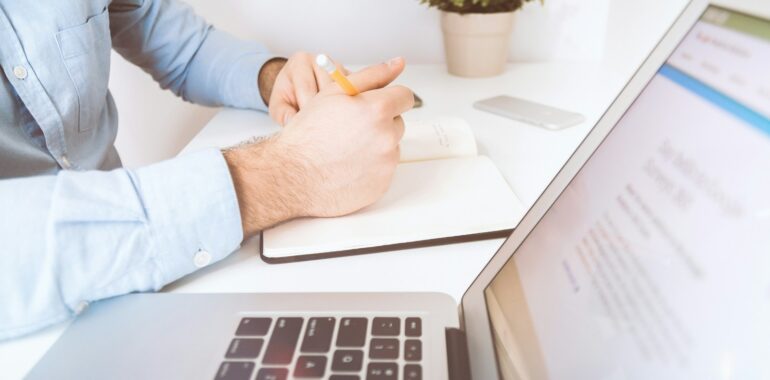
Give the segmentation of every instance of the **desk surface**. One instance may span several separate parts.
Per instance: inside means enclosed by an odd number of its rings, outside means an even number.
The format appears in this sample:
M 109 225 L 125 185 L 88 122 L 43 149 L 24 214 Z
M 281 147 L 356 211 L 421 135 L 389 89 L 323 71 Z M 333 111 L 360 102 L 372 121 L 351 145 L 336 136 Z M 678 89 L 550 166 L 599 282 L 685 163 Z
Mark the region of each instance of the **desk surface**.
M 506 73 L 500 77 L 474 80 L 449 76 L 442 65 L 417 65 L 408 67 L 398 82 L 410 87 L 424 99 L 425 107 L 404 114 L 405 119 L 425 119 L 437 116 L 450 115 L 462 117 L 471 124 L 477 137 L 480 153 L 489 156 L 498 166 L 512 188 L 525 204 L 531 205 L 598 119 L 635 69 L 633 65 L 620 69 L 595 63 L 534 63 L 510 65 Z M 465 290 L 501 244 L 503 239 L 492 240 L 368 255 L 288 264 L 270 265 L 259 260 L 256 240 L 246 242 L 241 249 L 224 260 L 167 286 L 163 291 L 180 292 L 277 292 L 370 291 L 435 291 L 447 293 L 459 300 Z M 579 126 L 554 132 L 478 111 L 470 106 L 474 101 L 501 94 L 522 97 L 584 114 L 587 120 Z M 248 111 L 226 110 L 215 117 L 188 146 L 187 151 L 202 147 L 227 145 L 241 137 L 269 133 L 277 128 L 266 115 Z M 32 335 L 0 344 L 0 364 L 5 379 L 22 377 L 66 328 L 67 322 Z

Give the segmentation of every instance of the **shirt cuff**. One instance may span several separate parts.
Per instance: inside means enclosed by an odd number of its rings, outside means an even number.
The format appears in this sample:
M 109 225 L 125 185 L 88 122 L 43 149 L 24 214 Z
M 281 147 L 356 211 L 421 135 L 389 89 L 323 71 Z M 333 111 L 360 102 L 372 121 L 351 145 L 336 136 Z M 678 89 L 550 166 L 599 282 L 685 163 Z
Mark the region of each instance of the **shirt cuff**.
M 189 81 L 190 94 L 206 94 L 205 89 L 196 88 L 212 80 L 216 82 L 218 98 L 214 99 L 190 99 L 206 104 L 214 104 L 237 108 L 252 109 L 266 111 L 267 107 L 260 94 L 258 86 L 258 75 L 264 64 L 277 56 L 269 52 L 265 46 L 255 42 L 241 40 L 219 30 L 211 28 L 196 55 L 188 77 L 199 79 Z M 202 78 L 207 78 L 210 80 L 198 80 Z
M 239 247 L 243 237 L 241 218 L 237 198 L 228 167 L 220 151 L 215 149 L 209 149 L 182 156 L 138 170 L 136 174 L 143 193 L 147 217 L 152 228 L 154 260 L 158 269 L 151 280 L 153 288 L 157 289 L 195 270 L 224 258 Z
M 261 95 L 258 85 L 258 80 L 259 74 L 263 66 L 269 61 L 279 56 L 269 54 L 251 54 L 243 56 L 234 63 L 226 80 L 226 87 L 224 90 L 224 97 L 226 104 L 232 107 L 267 111 L 268 107 Z

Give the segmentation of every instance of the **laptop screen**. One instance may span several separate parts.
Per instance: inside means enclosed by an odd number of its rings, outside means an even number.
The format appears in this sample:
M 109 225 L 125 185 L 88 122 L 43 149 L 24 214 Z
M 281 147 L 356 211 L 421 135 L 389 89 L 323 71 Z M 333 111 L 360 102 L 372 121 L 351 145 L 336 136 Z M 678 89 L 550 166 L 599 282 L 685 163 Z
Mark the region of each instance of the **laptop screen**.
M 768 378 L 770 351 L 770 21 L 714 7 L 705 12 L 594 153 L 486 289 L 485 294 L 500 371 L 505 379 L 586 378 Z

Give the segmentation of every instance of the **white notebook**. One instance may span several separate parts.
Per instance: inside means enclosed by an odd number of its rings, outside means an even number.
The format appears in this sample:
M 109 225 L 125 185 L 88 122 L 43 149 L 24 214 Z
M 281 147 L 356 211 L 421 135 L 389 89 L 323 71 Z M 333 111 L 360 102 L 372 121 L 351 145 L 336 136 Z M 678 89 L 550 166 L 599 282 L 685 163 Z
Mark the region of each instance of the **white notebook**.
M 477 155 L 476 143 L 471 129 L 462 119 L 444 118 L 428 122 L 407 122 L 405 134 L 401 144 L 401 161 L 396 170 L 391 186 L 384 196 L 374 204 L 349 215 L 331 218 L 303 218 L 293 220 L 263 231 L 261 241 L 263 258 L 268 262 L 284 262 L 350 255 L 508 236 L 526 211 L 490 158 Z

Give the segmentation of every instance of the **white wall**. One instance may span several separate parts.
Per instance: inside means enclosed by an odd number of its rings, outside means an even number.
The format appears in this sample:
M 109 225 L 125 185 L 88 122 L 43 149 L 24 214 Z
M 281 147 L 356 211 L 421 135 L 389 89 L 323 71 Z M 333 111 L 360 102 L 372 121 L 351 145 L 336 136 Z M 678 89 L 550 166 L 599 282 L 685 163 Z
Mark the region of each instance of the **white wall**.
M 437 11 L 426 8 L 415 0 L 190 0 L 187 2 L 217 27 L 241 37 L 261 41 L 278 54 L 288 55 L 297 50 L 316 52 L 323 51 L 348 64 L 378 62 L 394 56 L 403 55 L 409 63 L 443 63 L 443 49 Z M 628 66 L 629 74 L 638 65 L 680 10 L 686 0 L 545 0 L 546 8 L 534 3 L 530 4 L 519 14 L 511 49 L 511 60 L 532 59 L 601 59 L 609 64 Z M 187 143 L 214 114 L 216 110 L 184 103 L 169 93 L 161 91 L 147 75 L 113 54 L 111 87 L 119 109 L 121 124 L 117 145 L 126 165 L 133 167 L 172 157 Z M 629 54 L 604 54 L 623 48 Z

